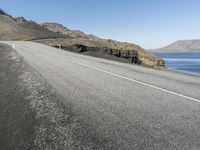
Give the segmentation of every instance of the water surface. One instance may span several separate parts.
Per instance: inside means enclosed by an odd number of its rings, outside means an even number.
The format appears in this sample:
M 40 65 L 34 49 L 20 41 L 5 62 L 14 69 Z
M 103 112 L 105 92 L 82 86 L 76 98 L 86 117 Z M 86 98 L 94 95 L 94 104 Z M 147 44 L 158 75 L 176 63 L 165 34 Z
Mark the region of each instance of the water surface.
M 164 59 L 166 64 L 165 66 L 169 68 L 171 68 L 182 71 L 189 72 L 195 74 L 200 74 L 200 52 L 182 52 L 180 53 L 153 53 L 156 55 Z

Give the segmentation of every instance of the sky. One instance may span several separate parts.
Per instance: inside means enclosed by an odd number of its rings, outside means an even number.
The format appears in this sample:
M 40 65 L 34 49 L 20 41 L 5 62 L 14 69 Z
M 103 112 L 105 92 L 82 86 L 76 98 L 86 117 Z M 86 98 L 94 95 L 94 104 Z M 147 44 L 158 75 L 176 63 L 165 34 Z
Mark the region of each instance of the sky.
M 71 29 L 78 29 L 89 34 L 93 34 L 102 38 L 119 40 L 138 44 L 147 49 L 156 48 L 160 48 L 178 40 L 196 39 L 200 39 L 200 0 L 0 0 L 0 8 L 7 12 L 9 14 L 15 16 L 24 16 L 26 19 L 35 21 L 39 23 L 48 22 L 57 22 Z

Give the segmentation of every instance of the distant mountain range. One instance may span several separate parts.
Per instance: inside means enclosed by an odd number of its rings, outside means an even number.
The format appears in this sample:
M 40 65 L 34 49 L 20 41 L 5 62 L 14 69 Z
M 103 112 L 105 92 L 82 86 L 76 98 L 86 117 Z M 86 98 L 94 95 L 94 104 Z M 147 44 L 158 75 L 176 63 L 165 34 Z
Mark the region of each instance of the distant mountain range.
M 161 52 L 186 52 L 199 51 L 200 53 L 200 39 L 195 39 L 197 40 L 180 40 L 173 43 L 165 47 L 158 49 L 154 50 L 156 51 Z
M 84 32 L 77 30 L 71 30 L 58 23 L 48 23 L 38 24 L 33 21 L 28 21 L 22 17 L 13 17 L 9 15 L 0 9 L 0 40 L 20 40 L 33 41 L 45 44 L 50 46 L 57 47 L 61 47 L 62 49 L 69 50 L 80 53 L 104 58 L 117 60 L 130 63 L 141 64 L 148 66 L 154 67 L 159 66 L 164 66 L 164 61 L 160 58 L 146 51 L 138 45 L 130 43 L 122 42 L 117 41 L 109 39 L 102 39 L 93 35 L 89 34 L 85 34 Z

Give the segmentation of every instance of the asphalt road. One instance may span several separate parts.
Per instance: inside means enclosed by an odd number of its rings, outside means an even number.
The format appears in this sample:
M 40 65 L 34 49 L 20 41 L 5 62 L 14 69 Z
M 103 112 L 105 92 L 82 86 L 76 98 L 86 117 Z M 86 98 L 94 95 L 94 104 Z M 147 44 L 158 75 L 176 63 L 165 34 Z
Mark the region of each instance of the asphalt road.
M 53 48 L 39 44 L 30 42 L 4 42 L 11 46 L 15 43 L 15 51 L 24 58 L 28 65 L 40 74 L 63 98 L 63 102 L 66 106 L 70 106 L 70 110 L 76 117 L 75 119 L 79 122 L 84 129 L 84 133 L 80 130 L 77 134 L 81 135 L 80 137 L 90 149 L 150 149 L 159 150 L 161 149 L 200 150 L 200 76 L 189 75 L 172 71 L 162 71 L 149 68 L 102 59 L 77 54 Z M 88 142 L 88 137 L 91 140 Z

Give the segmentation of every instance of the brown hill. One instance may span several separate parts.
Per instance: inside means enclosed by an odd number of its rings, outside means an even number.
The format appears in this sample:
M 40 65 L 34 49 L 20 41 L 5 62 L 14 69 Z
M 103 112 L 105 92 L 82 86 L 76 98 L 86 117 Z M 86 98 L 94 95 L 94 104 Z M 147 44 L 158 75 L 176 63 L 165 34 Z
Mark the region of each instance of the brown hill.
M 42 27 L 36 23 L 31 21 L 28 21 L 22 17 L 19 17 L 15 18 L 8 15 L 4 12 L 1 9 L 0 14 L 0 40 L 28 40 L 37 39 L 48 38 L 52 38 L 65 37 L 61 35 L 48 30 L 47 29 Z
M 71 30 L 66 27 L 63 26 L 63 25 L 56 23 L 45 23 L 41 24 L 41 26 L 47 28 L 47 29 L 56 33 L 62 34 L 67 36 L 71 38 L 76 38 L 91 39 L 98 39 L 96 38 L 100 39 L 99 38 L 93 35 L 88 35 L 83 32 L 79 30 Z
M 61 47 L 64 49 L 79 52 L 86 54 L 104 58 L 115 59 L 126 62 L 141 64 L 149 66 L 160 66 L 164 65 L 164 61 L 157 57 L 147 52 L 142 48 L 138 45 L 125 42 L 121 42 L 109 39 L 102 39 L 93 35 L 89 35 L 82 32 L 78 30 L 71 30 L 67 28 L 62 25 L 55 23 L 43 23 L 42 26 L 54 32 L 64 35 L 68 36 L 70 38 L 64 39 L 49 39 L 37 41 L 39 42 L 47 44 L 51 46 L 57 47 Z
M 200 51 L 200 39 L 195 39 L 197 40 L 180 40 L 173 43 L 165 47 L 155 50 L 155 51 L 164 52 L 187 52 L 196 51 Z

